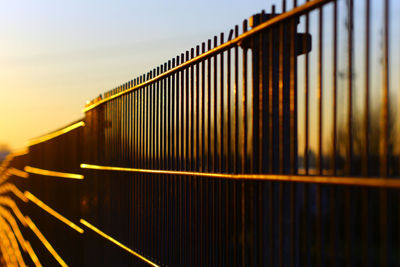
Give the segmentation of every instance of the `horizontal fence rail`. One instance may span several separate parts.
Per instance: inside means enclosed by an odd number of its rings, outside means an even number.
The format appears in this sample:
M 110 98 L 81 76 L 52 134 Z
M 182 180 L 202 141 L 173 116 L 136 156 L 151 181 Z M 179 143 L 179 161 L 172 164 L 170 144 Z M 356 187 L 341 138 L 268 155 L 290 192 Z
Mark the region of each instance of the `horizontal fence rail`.
M 394 0 L 314 0 L 310 1 L 281 1 L 281 5 L 272 7 L 269 13 L 263 11 L 229 31 L 206 41 L 150 71 L 92 100 L 85 106 L 83 119 L 51 133 L 29 141 L 27 150 L 10 154 L 0 167 L 0 255 L 6 265 L 69 266 L 397 266 L 400 262 L 400 81 L 397 74 L 400 64 L 398 15 L 400 5 Z

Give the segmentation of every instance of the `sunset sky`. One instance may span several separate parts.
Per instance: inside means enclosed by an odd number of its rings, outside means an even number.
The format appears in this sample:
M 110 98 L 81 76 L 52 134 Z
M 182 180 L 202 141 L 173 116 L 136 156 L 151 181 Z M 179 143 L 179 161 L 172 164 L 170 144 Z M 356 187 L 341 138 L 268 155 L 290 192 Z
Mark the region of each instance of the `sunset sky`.
M 80 0 L 62 1 L 39 0 L 35 1 L 12 1 L 0 0 L 0 144 L 7 144 L 14 149 L 22 148 L 28 139 L 41 135 L 83 117 L 81 110 L 85 102 L 108 90 L 141 74 L 221 32 L 226 32 L 236 24 L 241 24 L 242 20 L 263 9 L 267 10 L 274 1 L 258 0 L 241 1 L 237 0 L 213 1 L 209 0 L 193 2 L 180 0 L 162 1 L 84 1 Z
M 48 0 L 28 1 L 12 1 L 0 0 L 0 144 L 7 144 L 14 149 L 22 148 L 28 140 L 54 130 L 83 117 L 82 109 L 85 102 L 156 67 L 179 54 L 222 32 L 228 33 L 235 24 L 241 25 L 242 20 L 264 9 L 269 12 L 272 4 L 276 4 L 279 13 L 281 0 L 261 0 L 185 1 L 181 0 L 161 1 L 118 1 L 90 0 L 52 1 Z M 365 1 L 357 0 L 354 4 L 355 15 L 354 30 L 354 118 L 361 118 L 364 87 L 365 23 L 364 19 Z M 382 80 L 382 55 L 383 1 L 373 1 L 371 20 L 371 48 L 370 63 L 371 67 L 370 88 L 371 100 L 379 105 Z M 331 121 L 332 117 L 332 35 L 332 4 L 325 7 L 324 41 L 324 108 L 324 141 L 329 143 L 332 135 Z M 318 46 L 317 9 L 310 14 L 310 33 L 313 37 L 310 58 L 310 148 L 316 148 L 316 106 Z M 390 0 L 389 69 L 400 70 L 400 54 L 396 46 L 400 40 L 400 4 L 395 0 Z M 346 12 L 338 16 L 338 75 L 347 73 Z M 400 75 L 390 70 L 389 75 L 390 107 L 394 114 L 400 110 L 400 97 L 398 93 Z M 346 98 L 346 85 L 339 77 L 338 106 L 339 125 L 345 125 Z M 299 110 L 303 110 L 304 73 L 304 56 L 299 58 Z M 299 112 L 299 133 L 304 132 L 303 112 Z M 341 10 L 346 10 L 346 1 L 338 1 Z M 297 29 L 304 32 L 304 16 Z M 299 151 L 304 144 L 304 138 L 299 136 Z M 400 125 L 400 118 L 394 118 L 395 125 Z M 328 144 L 324 153 L 332 148 Z M 375 110 L 379 110 L 378 106 L 371 105 Z M 374 123 L 379 127 L 379 119 Z M 292 1 L 288 1 L 290 10 Z

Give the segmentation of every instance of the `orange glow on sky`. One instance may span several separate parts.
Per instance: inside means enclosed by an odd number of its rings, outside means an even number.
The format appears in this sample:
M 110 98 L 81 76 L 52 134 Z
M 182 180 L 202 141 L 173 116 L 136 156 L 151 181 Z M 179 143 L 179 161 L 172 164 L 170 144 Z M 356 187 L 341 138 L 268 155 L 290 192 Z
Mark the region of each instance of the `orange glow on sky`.
M 197 5 L 181 0 L 175 0 L 166 2 L 138 1 L 78 1 L 56 2 L 45 0 L 37 1 L 8 1 L 2 4 L 0 14 L 0 144 L 7 144 L 13 149 L 18 149 L 26 145 L 28 140 L 54 130 L 83 117 L 81 110 L 86 102 L 104 92 L 145 72 L 222 31 L 226 31 L 249 16 L 269 7 L 272 2 L 261 0 L 241 1 L 237 0 L 216 2 L 208 0 Z

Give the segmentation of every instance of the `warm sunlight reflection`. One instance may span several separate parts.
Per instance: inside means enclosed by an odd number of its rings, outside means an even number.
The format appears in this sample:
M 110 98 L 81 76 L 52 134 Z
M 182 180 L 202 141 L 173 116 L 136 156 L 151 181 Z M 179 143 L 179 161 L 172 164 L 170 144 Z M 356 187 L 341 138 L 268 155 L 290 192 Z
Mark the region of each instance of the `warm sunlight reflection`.
M 79 227 L 75 224 L 67 219 L 51 208 L 45 204 L 31 193 L 27 191 L 25 191 L 24 194 L 28 199 L 47 212 L 67 225 L 81 234 L 84 233 L 83 229 Z
M 84 179 L 84 176 L 80 174 L 65 173 L 61 172 L 46 170 L 29 166 L 25 166 L 24 170 L 27 172 L 34 174 L 42 175 L 46 176 L 50 176 L 63 178 L 76 179 L 80 180 Z
M 25 218 L 29 227 L 35 234 L 47 249 L 53 256 L 58 262 L 61 266 L 66 267 L 68 266 L 64 261 L 58 254 L 47 240 L 33 222 L 30 218 L 26 216 Z
M 87 227 L 98 234 L 125 250 L 144 261 L 150 265 L 154 267 L 158 267 L 160 266 L 156 264 L 127 247 L 110 236 L 106 234 L 88 222 L 83 219 L 81 219 L 80 222 Z

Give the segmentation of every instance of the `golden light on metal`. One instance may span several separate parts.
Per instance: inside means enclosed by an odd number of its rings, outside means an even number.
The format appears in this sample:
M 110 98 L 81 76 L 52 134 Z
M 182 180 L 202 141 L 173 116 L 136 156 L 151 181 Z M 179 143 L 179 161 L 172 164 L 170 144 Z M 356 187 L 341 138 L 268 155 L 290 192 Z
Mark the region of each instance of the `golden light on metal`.
M 10 173 L 6 172 L 0 175 L 0 184 L 7 180 L 11 175 Z
M 25 244 L 25 240 L 22 235 L 17 223 L 9 211 L 1 207 L 0 208 L 0 216 L 7 220 L 12 229 L 13 232 L 21 246 L 26 253 L 27 250 Z
M 34 174 L 42 175 L 46 176 L 50 176 L 63 178 L 74 179 L 84 179 L 84 176 L 80 174 L 67 173 L 54 171 L 46 170 L 29 166 L 25 166 L 24 170 L 27 172 Z
M 27 215 L 25 218 L 29 227 L 35 234 L 47 249 L 57 261 L 61 266 L 68 266 L 64 261 L 58 254 L 47 240 L 40 231 L 30 218 Z
M 13 192 L 16 196 L 22 200 L 22 201 L 27 202 L 29 201 L 25 196 L 15 185 L 10 183 L 3 184 L 5 185 L 0 186 L 0 194 L 2 194 L 8 191 L 9 191 Z
M 80 222 L 87 227 L 103 237 L 125 250 L 144 261 L 150 265 L 155 267 L 159 267 L 160 266 L 156 264 L 139 254 L 131 249 L 127 247 L 110 236 L 106 234 L 88 222 L 83 219 L 81 219 Z
M 15 266 L 16 264 L 16 259 L 12 249 L 10 241 L 8 238 L 8 237 L 1 227 L 0 228 L 0 246 L 3 258 L 5 260 L 6 264 L 6 266 Z M 12 259 L 11 255 L 14 256 Z
M 0 197 L 0 205 L 6 205 L 12 209 L 14 213 L 22 224 L 26 227 L 27 225 L 27 223 L 24 216 L 22 214 L 18 207 L 12 199 L 8 197 Z
M 8 223 L 11 227 L 11 231 L 20 245 L 23 250 L 28 253 L 35 265 L 35 266 L 40 267 L 42 266 L 36 255 L 31 247 L 29 242 L 24 239 L 16 221 L 15 220 L 13 215 L 6 209 L 0 206 L 0 217 L 4 218 Z M 10 207 L 21 222 L 24 226 L 28 226 L 27 225 L 25 218 L 20 211 L 15 203 L 11 198 L 7 197 L 0 197 L 0 204 L 6 205 Z M 21 191 L 13 184 L 8 183 L 0 186 L 0 194 L 3 194 L 8 191 L 12 192 L 24 202 L 28 202 L 29 201 Z M 18 244 L 15 244 L 15 242 L 10 241 L 13 245 L 9 247 L 8 254 L 12 251 L 18 262 L 18 266 L 25 266 L 25 264 L 22 257 L 18 255 L 17 248 L 19 252 Z M 15 266 L 15 262 L 6 261 L 8 265 Z M 12 233 L 8 233 L 9 236 Z
M 34 139 L 32 139 L 28 142 L 28 146 L 32 146 L 43 142 L 54 138 L 66 133 L 67 133 L 77 128 L 85 126 L 85 124 L 83 121 L 79 121 L 79 122 L 73 124 L 62 129 L 45 135 Z
M 20 250 L 15 236 L 13 232 L 10 227 L 0 215 L 0 227 L 8 237 L 9 240 L 11 245 L 12 251 L 16 259 L 16 263 L 17 261 L 18 265 L 15 264 L 15 266 L 19 266 L 24 267 L 26 266 L 24 261 Z
M 23 178 L 28 178 L 29 176 L 29 174 L 28 173 L 17 169 L 12 167 L 13 168 L 9 168 L 7 171 L 11 174 L 15 176 L 17 176 Z
M 189 176 L 195 176 L 222 179 L 251 180 L 266 180 L 278 182 L 299 182 L 306 183 L 329 184 L 337 185 L 358 186 L 378 187 L 395 188 L 400 188 L 400 179 L 373 178 L 365 177 L 349 177 L 327 176 L 297 175 L 262 174 L 239 174 L 217 173 L 190 172 L 184 171 L 156 170 L 119 167 L 94 165 L 90 164 L 81 164 L 80 167 L 84 169 L 106 170 L 113 171 L 135 172 L 139 173 L 158 174 L 178 175 Z
M 27 250 L 27 251 L 30 256 L 36 267 L 42 267 L 42 266 L 37 256 L 31 246 L 29 242 L 27 241 L 25 241 L 25 246 Z
M 51 208 L 40 200 L 35 196 L 29 192 L 25 190 L 24 194 L 28 199 L 47 212 L 59 220 L 66 224 L 73 229 L 82 234 L 84 231 L 84 230 L 66 218 Z

